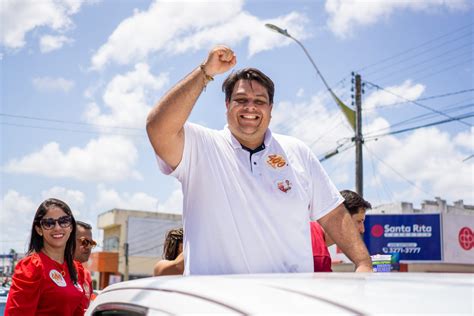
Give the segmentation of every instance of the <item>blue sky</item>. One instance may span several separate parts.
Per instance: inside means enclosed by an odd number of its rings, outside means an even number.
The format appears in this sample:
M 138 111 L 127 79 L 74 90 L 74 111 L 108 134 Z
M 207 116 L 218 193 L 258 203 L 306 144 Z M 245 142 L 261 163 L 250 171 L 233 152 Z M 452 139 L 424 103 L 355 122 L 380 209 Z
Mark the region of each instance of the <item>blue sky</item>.
M 0 252 L 25 249 L 33 214 L 41 201 L 52 196 L 65 200 L 72 208 L 77 218 L 96 224 L 98 214 L 113 208 L 121 208 L 180 213 L 182 196 L 178 181 L 160 174 L 144 130 L 146 115 L 151 107 L 170 87 L 202 62 L 213 44 L 227 44 L 237 53 L 238 68 L 249 66 L 260 68 L 275 80 L 276 90 L 272 127 L 274 131 L 300 137 L 320 157 L 340 145 L 347 150 L 322 163 L 339 189 L 354 189 L 354 148 L 349 146 L 352 131 L 299 46 L 290 40 L 265 28 L 264 23 L 275 23 L 303 42 L 334 91 L 346 104 L 351 105 L 351 71 L 358 71 L 366 83 L 363 98 L 363 130 L 367 137 L 364 153 L 364 194 L 375 205 L 397 201 L 420 202 L 439 196 L 451 202 L 461 199 L 473 205 L 474 159 L 466 159 L 473 154 L 474 133 L 472 118 L 377 138 L 376 142 L 368 136 L 426 124 L 473 112 L 473 5 L 467 0 L 369 1 L 352 0 L 314 1 L 89 1 L 69 0 L 15 1 L 5 0 L 0 7 L 1 33 L 1 169 Z M 225 125 L 225 109 L 220 86 L 225 76 L 220 76 L 209 84 L 192 113 L 190 121 L 219 129 Z M 420 100 L 417 105 L 406 100 Z

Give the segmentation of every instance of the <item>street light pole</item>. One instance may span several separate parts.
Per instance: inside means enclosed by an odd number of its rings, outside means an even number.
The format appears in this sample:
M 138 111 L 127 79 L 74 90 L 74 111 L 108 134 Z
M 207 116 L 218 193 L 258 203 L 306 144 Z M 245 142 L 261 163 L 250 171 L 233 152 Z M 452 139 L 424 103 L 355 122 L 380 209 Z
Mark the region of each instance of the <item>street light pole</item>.
M 303 50 L 313 66 L 321 80 L 322 80 L 325 86 L 337 104 L 343 112 L 354 131 L 355 129 L 355 112 L 347 106 L 337 97 L 328 84 L 316 65 L 314 61 L 302 43 L 298 40 L 290 35 L 286 29 L 283 29 L 273 24 L 268 23 L 264 25 L 271 30 L 276 32 L 295 41 Z
M 356 117 L 356 125 L 354 141 L 355 143 L 355 163 L 356 171 L 355 169 L 356 188 L 356 192 L 363 198 L 363 152 L 362 147 L 363 143 L 362 126 L 362 115 L 361 110 L 362 100 L 362 90 L 361 77 L 358 73 L 355 76 L 355 95 Z

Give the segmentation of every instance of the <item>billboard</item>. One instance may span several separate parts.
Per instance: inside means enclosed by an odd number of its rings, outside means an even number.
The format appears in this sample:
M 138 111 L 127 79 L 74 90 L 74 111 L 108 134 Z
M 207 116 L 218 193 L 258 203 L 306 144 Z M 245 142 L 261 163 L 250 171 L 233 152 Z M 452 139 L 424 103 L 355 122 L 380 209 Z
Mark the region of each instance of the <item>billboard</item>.
M 442 260 L 442 247 L 440 214 L 408 214 L 386 215 L 378 215 L 367 214 L 365 222 L 365 227 L 364 240 L 371 255 L 382 254 L 399 253 L 400 260 L 417 261 L 438 261 Z
M 448 263 L 455 263 L 474 264 L 474 216 L 470 215 L 447 214 L 443 214 L 443 239 L 444 261 Z

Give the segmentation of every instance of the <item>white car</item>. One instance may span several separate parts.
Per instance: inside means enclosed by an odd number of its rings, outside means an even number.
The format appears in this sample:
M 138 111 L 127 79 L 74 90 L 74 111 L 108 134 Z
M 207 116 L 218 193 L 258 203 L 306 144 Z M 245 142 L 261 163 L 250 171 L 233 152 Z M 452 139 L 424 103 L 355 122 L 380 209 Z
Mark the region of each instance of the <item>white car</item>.
M 114 284 L 106 288 L 91 304 L 86 315 L 132 315 L 207 314 L 211 313 L 228 314 L 326 314 L 334 313 L 355 315 L 380 314 L 459 314 L 474 315 L 474 274 L 410 273 L 308 273 L 298 274 L 225 275 L 217 276 L 176 276 L 148 278 Z

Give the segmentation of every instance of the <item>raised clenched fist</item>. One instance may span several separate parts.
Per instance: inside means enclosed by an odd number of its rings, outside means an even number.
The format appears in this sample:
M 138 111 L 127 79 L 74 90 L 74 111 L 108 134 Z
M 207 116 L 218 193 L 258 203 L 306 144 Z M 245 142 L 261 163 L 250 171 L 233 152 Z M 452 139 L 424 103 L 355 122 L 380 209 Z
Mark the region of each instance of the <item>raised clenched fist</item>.
M 218 45 L 213 48 L 209 53 L 208 57 L 203 64 L 206 74 L 212 76 L 223 73 L 234 67 L 237 61 L 234 53 L 229 47 L 222 45 Z

